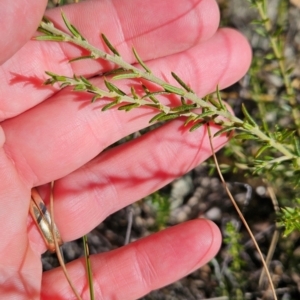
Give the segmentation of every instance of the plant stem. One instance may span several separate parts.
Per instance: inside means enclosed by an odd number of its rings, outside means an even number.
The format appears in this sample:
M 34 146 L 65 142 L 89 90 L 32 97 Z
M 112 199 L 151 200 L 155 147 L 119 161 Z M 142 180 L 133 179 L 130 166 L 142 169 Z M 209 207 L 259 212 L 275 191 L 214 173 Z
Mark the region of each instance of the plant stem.
M 291 82 L 290 77 L 287 71 L 283 54 L 278 40 L 278 36 L 275 36 L 272 32 L 273 27 L 270 19 L 267 12 L 267 0 L 259 1 L 255 3 L 260 16 L 262 20 L 269 39 L 270 41 L 271 47 L 278 62 L 280 72 L 283 79 L 284 85 L 286 90 L 287 98 L 292 109 L 292 114 L 297 130 L 299 136 L 300 134 L 300 113 L 296 106 L 297 105 L 295 92 L 292 86 Z

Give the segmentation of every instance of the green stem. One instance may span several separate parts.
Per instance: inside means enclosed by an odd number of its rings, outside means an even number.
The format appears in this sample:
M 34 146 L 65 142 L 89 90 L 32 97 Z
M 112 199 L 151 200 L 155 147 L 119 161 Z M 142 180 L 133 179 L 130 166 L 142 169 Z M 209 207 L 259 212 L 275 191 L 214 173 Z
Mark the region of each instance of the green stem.
M 287 72 L 285 63 L 282 51 L 278 41 L 278 37 L 275 37 L 272 33 L 272 24 L 267 12 L 267 1 L 265 0 L 263 1 L 257 1 L 256 3 L 257 9 L 262 20 L 270 41 L 271 47 L 278 62 L 280 72 L 283 80 L 287 95 L 287 98 L 292 109 L 292 116 L 296 125 L 299 136 L 300 134 L 300 113 L 296 106 L 297 105 L 295 92 L 292 86 L 289 74 Z

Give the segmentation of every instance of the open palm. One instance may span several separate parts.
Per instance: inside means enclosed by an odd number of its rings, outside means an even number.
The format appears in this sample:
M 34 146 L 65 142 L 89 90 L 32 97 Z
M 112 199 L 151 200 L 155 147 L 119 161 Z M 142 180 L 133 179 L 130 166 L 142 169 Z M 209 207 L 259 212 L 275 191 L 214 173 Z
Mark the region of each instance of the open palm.
M 151 193 L 192 169 L 211 155 L 207 133 L 204 127 L 192 133 L 185 129 L 181 120 L 176 120 L 123 145 L 100 152 L 123 137 L 148 126 L 148 122 L 155 113 L 152 109 L 142 108 L 126 113 L 115 110 L 100 112 L 101 102 L 89 104 L 90 97 L 85 94 L 74 94 L 68 89 L 59 91 L 57 87 L 44 86 L 45 70 L 70 76 L 74 73 L 86 76 L 99 86 L 103 85 L 103 78 L 94 76 L 110 69 L 111 64 L 95 61 L 79 61 L 71 64 L 67 61 L 82 54 L 82 50 L 71 45 L 30 40 L 44 12 L 47 1 L 0 1 L 0 18 L 7 29 L 2 28 L 0 48 L 0 122 L 0 220 L 1 228 L 0 251 L 0 294 L 3 299 L 74 299 L 73 294 L 60 268 L 43 273 L 40 257 L 46 248 L 39 232 L 28 214 L 31 187 L 37 186 L 42 196 L 46 196 L 48 190 L 46 184 L 55 179 L 55 220 L 64 241 L 73 240 L 89 232 L 110 214 Z M 164 0 L 98 1 L 94 0 L 64 7 L 64 12 L 68 18 L 93 45 L 103 47 L 99 33 L 105 33 L 127 61 L 135 62 L 130 49 L 133 45 L 155 74 L 169 80 L 171 69 L 185 80 L 199 96 L 212 92 L 218 83 L 221 89 L 237 81 L 247 70 L 251 56 L 249 47 L 245 39 L 236 31 L 229 29 L 218 29 L 219 14 L 216 2 L 212 0 L 190 0 L 184 1 Z M 168 229 L 113 251 L 92 256 L 96 299 L 136 299 L 152 290 L 173 282 L 200 267 L 215 255 L 220 245 L 220 233 L 214 224 L 205 220 L 194 220 Z M 83 259 L 67 264 L 70 275 L 83 298 L 87 300 L 88 290 Z M 59 9 L 46 11 L 47 16 L 58 25 L 62 26 Z M 215 147 L 219 148 L 227 142 L 224 136 L 214 140 Z

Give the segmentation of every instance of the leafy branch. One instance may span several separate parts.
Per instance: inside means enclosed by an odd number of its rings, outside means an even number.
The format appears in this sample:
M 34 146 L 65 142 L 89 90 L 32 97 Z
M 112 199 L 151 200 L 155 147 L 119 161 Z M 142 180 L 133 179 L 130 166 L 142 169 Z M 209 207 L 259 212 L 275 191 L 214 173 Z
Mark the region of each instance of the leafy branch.
M 87 50 L 89 55 L 72 59 L 71 62 L 81 59 L 102 59 L 113 63 L 120 68 L 112 72 L 111 80 L 104 79 L 106 89 L 99 88 L 92 84 L 89 80 L 82 76 L 67 77 L 50 72 L 46 72 L 50 77 L 44 84 L 52 84 L 59 83 L 61 87 L 72 86 L 74 91 L 81 91 L 91 93 L 93 102 L 99 99 L 111 100 L 108 104 L 104 105 L 102 110 L 114 108 L 127 111 L 143 106 L 151 107 L 159 111 L 149 122 L 165 121 L 185 116 L 185 126 L 189 125 L 191 131 L 195 130 L 208 122 L 212 122 L 222 127 L 215 135 L 216 136 L 236 130 L 243 132 L 236 135 L 236 138 L 246 140 L 252 139 L 260 142 L 261 146 L 256 155 L 256 159 L 267 149 L 271 148 L 277 150 L 277 157 L 255 161 L 257 170 L 264 168 L 274 168 L 281 161 L 291 161 L 297 169 L 300 165 L 300 152 L 298 144 L 293 132 L 280 133 L 279 131 L 274 133 L 264 132 L 251 116 L 243 104 L 242 109 L 245 118 L 243 120 L 233 115 L 222 102 L 219 90 L 217 88 L 216 97 L 209 95 L 204 98 L 198 97 L 193 91 L 179 76 L 172 72 L 171 74 L 181 87 L 174 86 L 155 76 L 133 48 L 133 53 L 141 68 L 134 66 L 123 59 L 118 51 L 114 48 L 105 35 L 102 34 L 102 39 L 112 53 L 108 53 L 91 45 L 67 19 L 64 14 L 61 14 L 69 33 L 64 32 L 56 28 L 50 20 L 44 18 L 37 30 L 44 34 L 35 38 L 41 41 L 49 41 L 68 42 Z M 125 79 L 143 79 L 156 85 L 156 89 L 150 91 L 146 84 L 140 83 L 142 93 L 138 93 L 132 84 L 129 94 L 125 92 L 111 81 Z M 164 104 L 159 100 L 161 95 L 165 96 L 174 95 L 178 96 L 178 105 L 173 107 Z M 292 136 L 295 141 L 293 147 L 284 141 Z M 201 112 L 195 111 L 200 108 Z

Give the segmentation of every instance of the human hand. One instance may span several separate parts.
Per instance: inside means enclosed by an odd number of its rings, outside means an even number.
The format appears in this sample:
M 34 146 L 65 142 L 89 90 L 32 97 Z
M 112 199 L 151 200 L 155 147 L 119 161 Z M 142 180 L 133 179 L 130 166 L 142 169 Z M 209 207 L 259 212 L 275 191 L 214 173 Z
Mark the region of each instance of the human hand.
M 54 218 L 64 241 L 74 240 L 90 231 L 109 215 L 160 188 L 179 176 L 187 172 L 211 155 L 207 132 L 204 127 L 192 133 L 185 129 L 181 120 L 175 120 L 130 142 L 98 154 L 119 139 L 148 126 L 148 122 L 154 114 L 153 110 L 144 108 L 125 113 L 114 109 L 103 112 L 99 109 L 101 102 L 89 104 L 90 97 L 85 94 L 75 94 L 67 89 L 58 92 L 57 88 L 42 85 L 46 70 L 65 75 L 82 74 L 87 77 L 109 70 L 110 64 L 84 60 L 69 64 L 68 59 L 81 55 L 81 50 L 71 45 L 30 40 L 43 14 L 47 1 L 11 2 L 0 0 L 0 18 L 8 29 L 2 33 L 2 41 L 0 45 L 1 78 L 0 127 L 0 218 L 1 230 L 0 255 L 0 294 L 3 299 L 74 299 L 73 294 L 60 268 L 43 273 L 40 258 L 46 247 L 28 212 L 31 188 L 37 185 L 42 196 L 46 195 L 48 182 L 56 180 L 54 194 L 55 204 Z M 190 84 L 194 91 L 201 96 L 213 91 L 218 83 L 221 89 L 237 81 L 247 70 L 251 57 L 249 46 L 244 38 L 234 30 L 226 29 L 217 30 L 219 19 L 218 7 L 213 0 L 171 1 L 151 0 L 113 1 L 90 1 L 64 7 L 64 12 L 68 18 L 93 45 L 101 47 L 100 32 L 105 33 L 127 61 L 134 62 L 131 50 L 132 45 L 155 73 L 168 79 L 171 70 Z M 206 220 L 194 220 L 165 230 L 111 252 L 91 256 L 96 295 L 96 299 L 137 299 L 152 290 L 168 284 L 188 274 L 210 260 L 217 252 L 221 241 L 220 232 L 214 224 Z M 77 260 L 67 265 L 71 277 L 84 300 L 89 297 L 83 260 Z M 46 12 L 47 16 L 58 24 L 62 24 L 59 8 Z M 226 137 L 221 136 L 213 140 L 216 150 L 226 143 Z M 100 86 L 103 80 L 100 76 L 91 80 Z

